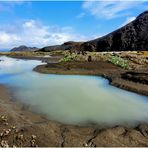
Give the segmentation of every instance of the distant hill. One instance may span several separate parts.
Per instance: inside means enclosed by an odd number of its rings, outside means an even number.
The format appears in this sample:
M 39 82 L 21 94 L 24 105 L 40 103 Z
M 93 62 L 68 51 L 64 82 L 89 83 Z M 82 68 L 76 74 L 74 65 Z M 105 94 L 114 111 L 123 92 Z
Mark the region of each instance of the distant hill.
M 65 42 L 65 43 L 61 45 L 47 46 L 40 49 L 37 51 L 47 52 L 55 50 L 70 50 L 74 49 L 74 51 L 77 47 L 80 48 L 80 46 L 82 43 L 83 42 L 78 42 L 68 41 L 70 42 Z
M 23 46 L 16 47 L 10 50 L 11 52 L 24 51 L 35 51 L 39 49 L 35 47 L 29 47 L 22 45 Z
M 144 50 L 148 50 L 148 11 L 145 11 L 136 18 L 135 20 L 121 28 L 103 37 L 93 40 L 86 42 L 81 45 L 81 50 L 88 51 L 129 51 L 127 50 L 131 51 L 135 50 L 136 51 Z

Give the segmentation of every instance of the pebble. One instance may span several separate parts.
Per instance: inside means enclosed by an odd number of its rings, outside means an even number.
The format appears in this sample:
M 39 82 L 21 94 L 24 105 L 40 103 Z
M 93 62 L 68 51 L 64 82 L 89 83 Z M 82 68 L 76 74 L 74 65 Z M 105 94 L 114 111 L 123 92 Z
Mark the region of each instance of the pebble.
M 32 135 L 32 139 L 36 139 L 36 135 Z
M 23 136 L 24 137 L 21 133 L 21 135 L 17 135 L 16 139 L 23 140 Z
M 15 129 L 15 132 L 18 133 L 20 131 L 17 129 Z
M 4 125 L 8 125 L 7 121 L 5 124 L 4 122 Z
M 85 142 L 84 147 L 96 147 L 96 145 L 92 142 L 88 142 L 90 143 L 86 143 Z
M 0 133 L 0 137 L 3 137 L 3 133 Z
M 88 147 L 88 144 L 86 143 L 82 145 L 84 145 L 84 147 Z
M 17 128 L 15 126 L 11 126 L 12 130 L 13 129 Z
M 6 122 L 7 120 L 7 116 L 2 115 L 0 118 L 1 118 L 1 120 Z
M 4 136 L 7 136 L 10 132 L 7 130 L 4 132 Z
M 1 142 L 1 146 L 7 148 L 9 148 L 9 146 L 7 142 L 8 141 L 2 140 Z
M 29 141 L 31 142 L 31 147 L 36 147 L 37 146 L 35 142 L 37 141 L 34 140 Z

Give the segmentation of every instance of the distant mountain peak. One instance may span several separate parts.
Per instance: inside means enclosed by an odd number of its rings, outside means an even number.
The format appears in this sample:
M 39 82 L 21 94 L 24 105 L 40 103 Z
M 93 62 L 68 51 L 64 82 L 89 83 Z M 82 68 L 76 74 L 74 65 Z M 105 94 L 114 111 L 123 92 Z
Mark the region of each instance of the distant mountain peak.
M 137 19 L 144 16 L 148 15 L 148 11 L 144 11 L 144 12 L 137 16 Z
M 21 45 L 21 46 L 13 48 L 12 50 L 11 48 L 11 52 L 13 52 L 20 51 L 18 52 L 23 51 L 21 52 L 26 51 L 35 51 L 39 49 L 35 47 L 28 47 L 24 45 Z

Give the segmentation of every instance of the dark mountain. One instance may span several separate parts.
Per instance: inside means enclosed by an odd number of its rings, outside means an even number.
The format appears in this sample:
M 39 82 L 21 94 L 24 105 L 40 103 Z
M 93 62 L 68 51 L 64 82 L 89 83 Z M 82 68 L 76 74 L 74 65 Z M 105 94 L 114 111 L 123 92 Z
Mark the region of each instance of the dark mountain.
M 137 51 L 148 50 L 148 11 L 144 11 L 146 12 L 141 13 L 135 20 L 117 30 L 106 35 L 100 38 L 93 40 L 85 42 L 76 42 L 70 41 L 65 43 L 61 45 L 49 46 L 43 47 L 45 48 L 38 49 L 34 47 L 30 47 L 22 46 L 14 48 L 10 51 L 40 51 L 47 52 L 55 50 L 75 50 L 94 51 Z
M 129 51 L 137 50 L 136 51 L 144 50 L 148 50 L 148 11 L 145 11 L 136 18 L 135 20 L 121 28 L 103 37 L 93 40 L 86 42 L 81 45 L 81 50 L 90 51 Z
M 37 51 L 47 52 L 55 50 L 69 50 L 76 49 L 78 46 L 79 48 L 82 43 L 80 42 L 76 42 L 70 41 L 68 42 L 63 43 L 65 44 L 60 45 L 48 46 L 40 49 Z
M 35 47 L 29 47 L 22 45 L 23 46 L 16 47 L 10 50 L 12 52 L 23 51 L 21 52 L 26 51 L 35 51 L 39 49 Z

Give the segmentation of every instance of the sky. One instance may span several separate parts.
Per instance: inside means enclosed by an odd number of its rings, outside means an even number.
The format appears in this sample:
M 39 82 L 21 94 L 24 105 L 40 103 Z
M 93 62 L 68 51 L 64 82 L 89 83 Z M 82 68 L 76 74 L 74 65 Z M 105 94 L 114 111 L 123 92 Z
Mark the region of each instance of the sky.
M 51 45 L 61 44 L 67 41 L 85 41 L 94 39 L 105 35 L 123 26 L 136 18 L 141 12 L 148 10 L 148 0 L 141 0 L 137 1 L 129 0 L 116 0 L 112 1 L 110 0 L 98 1 L 94 1 L 89 1 L 0 1 L 0 50 L 8 49 L 12 49 L 14 47 L 22 45 L 30 46 L 38 48 Z

